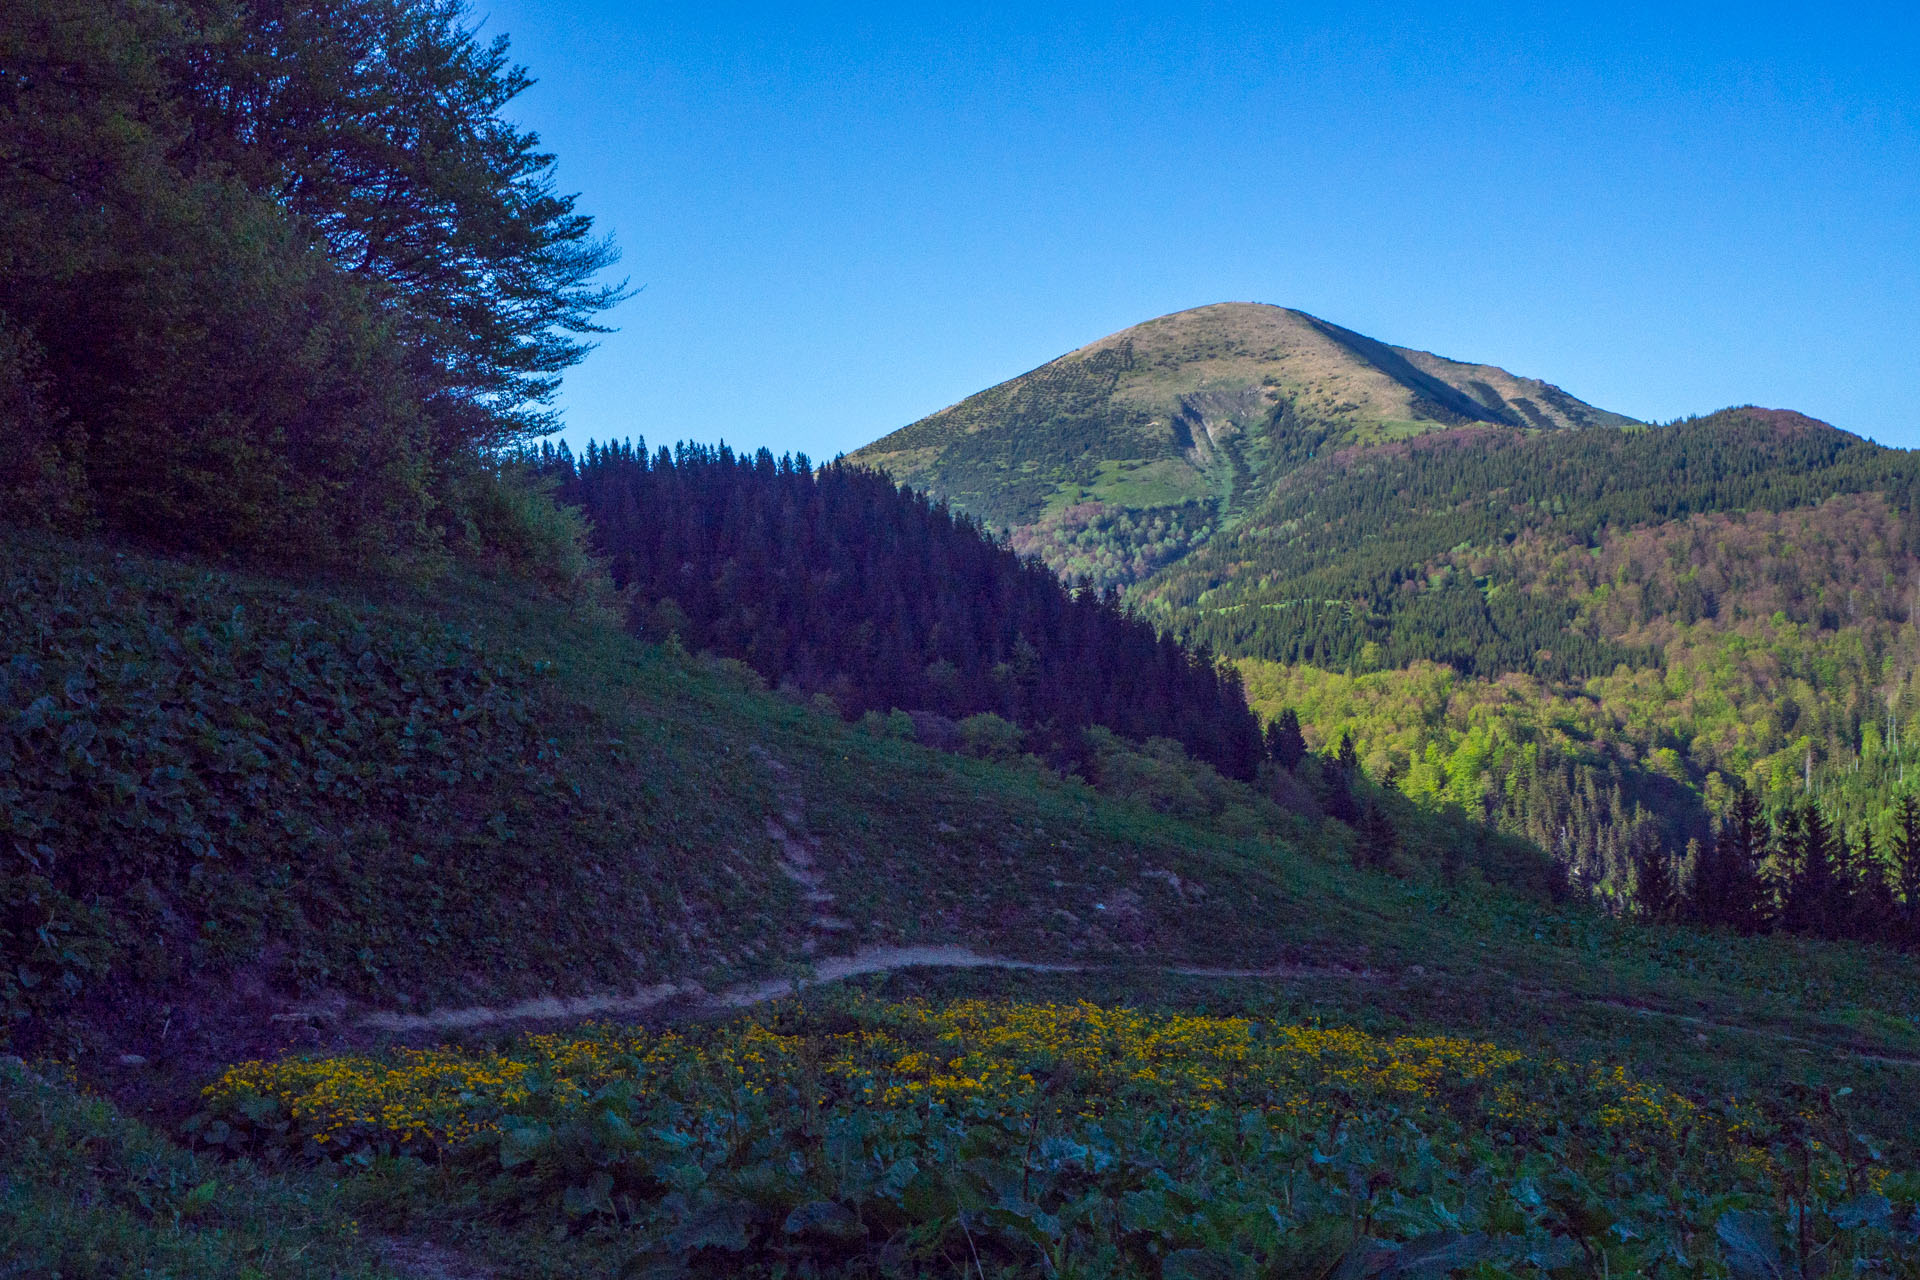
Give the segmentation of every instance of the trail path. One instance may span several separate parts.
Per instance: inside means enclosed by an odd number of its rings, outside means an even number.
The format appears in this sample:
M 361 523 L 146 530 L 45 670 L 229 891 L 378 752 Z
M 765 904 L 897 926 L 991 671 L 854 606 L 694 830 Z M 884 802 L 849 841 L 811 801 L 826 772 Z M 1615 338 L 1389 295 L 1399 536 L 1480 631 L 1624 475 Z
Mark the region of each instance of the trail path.
M 357 1025 L 370 1030 L 410 1033 L 463 1029 L 496 1024 L 574 1020 L 599 1016 L 639 1014 L 682 999 L 693 1014 L 726 1013 L 791 995 L 808 986 L 914 967 L 973 969 L 984 968 L 1056 973 L 1150 973 L 1193 978 L 1290 981 L 1392 981 L 1399 976 L 1381 971 L 1333 966 L 1286 965 L 1255 969 L 1191 965 L 1123 966 L 1029 960 L 981 953 L 953 943 L 911 946 L 868 947 L 849 954 L 822 957 L 804 974 L 745 983 L 710 992 L 696 983 L 663 983 L 630 993 L 575 997 L 542 997 L 501 1005 L 479 1005 L 408 1013 L 376 1012 L 361 1017 Z M 1518 994 L 1590 1004 L 1712 1031 L 1758 1037 L 1815 1051 L 1841 1052 L 1860 1060 L 1906 1067 L 1920 1067 L 1920 1058 L 1877 1052 L 1785 1032 L 1659 1009 L 1613 998 L 1521 989 Z
M 1397 980 L 1400 975 L 1335 966 L 1280 966 L 1258 969 L 1214 967 L 1193 963 L 1152 966 L 1120 966 L 1032 960 L 980 953 L 960 945 L 870 946 L 844 954 L 823 954 L 857 926 L 834 913 L 836 899 L 819 864 L 820 840 L 807 832 L 804 799 L 790 769 L 762 745 L 749 746 L 773 790 L 777 816 L 765 819 L 765 832 L 774 847 L 778 869 L 797 887 L 806 906 L 808 935 L 801 944 L 810 972 L 734 985 L 711 993 L 695 981 L 665 982 L 628 992 L 574 997 L 545 996 L 501 1005 L 476 1005 L 411 1013 L 374 1012 L 357 1020 L 363 1029 L 401 1033 L 421 1033 L 520 1022 L 560 1021 L 644 1013 L 675 1001 L 686 1001 L 692 1013 L 723 1013 L 791 995 L 808 986 L 913 967 L 1002 969 L 1060 973 L 1143 972 L 1207 979 L 1283 980 L 1300 982 Z M 1846 1053 L 1862 1060 L 1902 1066 L 1920 1066 L 1920 1058 L 1885 1054 L 1777 1031 L 1675 1013 L 1612 998 L 1532 990 L 1517 983 L 1516 994 L 1538 999 L 1566 999 L 1718 1031 L 1756 1036 L 1812 1049 Z
M 823 957 L 814 963 L 809 974 L 744 983 L 709 993 L 697 983 L 663 983 L 630 993 L 574 997 L 540 997 L 502 1005 L 479 1005 L 411 1013 L 377 1012 L 362 1016 L 357 1025 L 372 1030 L 411 1032 L 458 1029 L 523 1021 L 552 1021 L 646 1012 L 677 999 L 687 999 L 695 1011 L 721 1011 L 743 1008 L 790 995 L 807 986 L 912 967 L 985 968 L 1046 972 L 1142 972 L 1140 967 L 1037 961 L 983 954 L 957 944 L 870 947 L 848 954 Z M 1151 966 L 1144 971 L 1176 976 L 1231 979 L 1309 979 L 1371 981 L 1386 976 L 1373 971 L 1338 967 L 1284 966 L 1255 969 L 1218 968 L 1186 965 Z

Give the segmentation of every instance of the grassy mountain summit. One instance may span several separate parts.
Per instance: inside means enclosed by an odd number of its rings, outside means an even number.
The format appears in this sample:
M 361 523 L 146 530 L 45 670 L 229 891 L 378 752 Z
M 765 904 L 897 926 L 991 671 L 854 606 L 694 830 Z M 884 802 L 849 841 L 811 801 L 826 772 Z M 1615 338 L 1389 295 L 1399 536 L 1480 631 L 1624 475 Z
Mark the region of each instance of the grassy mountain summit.
M 1377 341 L 1297 310 L 1255 303 L 1222 303 L 1171 314 L 1113 334 L 910 425 L 856 452 L 852 458 L 940 496 L 996 528 L 1009 529 L 1021 550 L 1040 555 L 1056 570 L 1105 584 L 1133 582 L 1184 554 L 1259 505 L 1283 476 L 1323 449 L 1384 442 L 1471 423 L 1531 430 L 1623 425 L 1633 420 L 1583 403 L 1550 384 Z

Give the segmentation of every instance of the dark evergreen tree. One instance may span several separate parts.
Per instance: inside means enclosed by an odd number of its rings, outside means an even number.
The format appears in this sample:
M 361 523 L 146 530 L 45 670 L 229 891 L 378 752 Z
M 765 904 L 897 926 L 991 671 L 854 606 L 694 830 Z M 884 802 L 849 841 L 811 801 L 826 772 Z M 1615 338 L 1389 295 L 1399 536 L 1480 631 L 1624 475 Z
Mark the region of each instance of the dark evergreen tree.
M 1810 802 L 1795 812 L 1783 843 L 1787 872 L 1781 915 L 1781 926 L 1790 931 L 1833 936 L 1843 928 L 1846 911 L 1845 887 L 1836 872 L 1840 861 L 1833 830 L 1818 806 Z
M 1369 802 L 1363 809 L 1355 832 L 1354 857 L 1357 865 L 1370 869 L 1383 870 L 1390 866 L 1400 844 L 1399 834 L 1389 817 L 1379 805 Z
M 1350 738 L 1344 735 L 1336 750 L 1318 756 L 1323 787 L 1323 806 L 1328 814 L 1341 822 L 1352 825 L 1360 819 L 1361 812 L 1352 790 L 1357 768 L 1349 769 L 1342 761 L 1356 758 Z
M 1863 827 L 1858 847 L 1852 858 L 1856 884 L 1852 897 L 1852 917 L 1848 935 L 1862 940 L 1887 941 L 1897 937 L 1896 907 L 1885 861 L 1880 853 L 1870 828 Z
M 1265 740 L 1268 756 L 1285 770 L 1292 771 L 1305 755 L 1307 747 L 1296 712 L 1291 708 L 1284 708 L 1267 726 Z
M 837 463 L 816 469 L 806 460 L 685 445 L 649 456 L 642 445 L 589 445 L 583 462 L 533 451 L 526 459 L 556 481 L 561 498 L 586 512 L 617 586 L 634 600 L 633 626 L 658 638 L 673 630 L 686 645 L 742 660 L 775 685 L 828 696 L 846 716 L 898 708 L 959 718 L 988 711 L 1023 727 L 1033 750 L 1064 767 L 1085 757 L 1085 727 L 1101 724 L 1130 739 L 1169 737 L 1228 776 L 1251 780 L 1264 751 L 1236 671 L 1162 633 L 1098 592 L 1068 590 L 1041 565 L 1022 560 L 971 522 L 877 473 Z
M 1633 854 L 1634 876 L 1634 905 L 1641 915 L 1649 920 L 1664 921 L 1673 917 L 1679 901 L 1676 880 L 1667 852 L 1649 832 L 1634 842 Z
M 1895 811 L 1895 832 L 1892 849 L 1900 906 L 1900 932 L 1903 945 L 1912 948 L 1920 948 L 1920 802 L 1911 791 L 1900 795 Z
M 1761 931 L 1771 923 L 1770 897 L 1766 877 L 1766 863 L 1772 851 L 1772 832 L 1757 794 L 1743 789 L 1730 805 L 1713 842 L 1718 855 L 1720 881 L 1718 898 L 1712 919 L 1716 923 L 1747 933 Z

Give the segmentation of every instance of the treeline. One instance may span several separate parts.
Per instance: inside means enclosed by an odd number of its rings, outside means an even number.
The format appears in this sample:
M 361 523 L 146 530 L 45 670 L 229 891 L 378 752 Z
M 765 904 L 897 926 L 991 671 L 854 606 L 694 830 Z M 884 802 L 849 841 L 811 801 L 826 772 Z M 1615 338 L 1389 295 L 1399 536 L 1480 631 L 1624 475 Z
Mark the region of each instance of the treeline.
M 347 563 L 485 541 L 490 525 L 530 516 L 493 490 L 489 452 L 551 430 L 550 396 L 619 289 L 595 282 L 614 254 L 553 182 L 553 159 L 501 113 L 530 81 L 500 40 L 478 43 L 461 0 L 0 0 L 0 422 L 0 518 L 79 530 L 101 527 L 164 547 Z
M 589 445 L 582 459 L 547 445 L 528 456 L 540 472 L 557 479 L 559 496 L 585 513 L 617 587 L 633 595 L 635 625 L 747 663 L 771 683 L 826 696 L 847 716 L 901 709 L 955 718 L 989 713 L 1019 725 L 1048 756 L 1076 758 L 1086 751 L 1084 728 L 1101 724 L 1130 739 L 1169 738 L 1231 778 L 1251 779 L 1263 751 L 1237 673 L 1202 650 L 1192 652 L 1120 607 L 1114 592 L 1070 591 L 1043 567 L 988 538 L 977 524 L 875 472 L 837 463 L 816 468 L 806 459 L 683 444 L 649 454 L 643 444 Z
M 1514 761 L 1502 788 L 1486 791 L 1479 818 L 1491 827 L 1525 838 L 1551 856 L 1556 886 L 1599 899 L 1612 909 L 1659 921 L 1679 921 L 1742 932 L 1801 934 L 1920 950 L 1920 797 L 1903 790 L 1885 815 L 1889 839 L 1877 840 L 1872 822 L 1860 821 L 1851 832 L 1815 799 L 1782 804 L 1770 811 L 1754 790 L 1737 791 L 1713 824 L 1710 840 L 1691 839 L 1677 855 L 1660 821 L 1597 770 L 1548 759 L 1530 749 Z M 1285 708 L 1268 725 L 1262 742 L 1272 764 L 1292 775 L 1309 759 L 1317 765 L 1320 804 L 1327 814 L 1353 827 L 1353 856 L 1358 865 L 1385 869 L 1402 842 L 1392 820 L 1379 804 L 1362 800 L 1356 786 L 1366 775 L 1353 740 L 1347 733 L 1323 753 L 1309 750 L 1295 712 Z M 1374 784 L 1389 793 L 1401 783 L 1391 770 Z
M 1692 850 L 1679 866 L 1657 852 L 1643 860 L 1634 892 L 1639 909 L 1651 918 L 1680 918 L 1752 933 L 1774 931 L 1868 941 L 1920 950 L 1920 802 L 1909 792 L 1897 798 L 1893 813 L 1893 837 L 1884 850 L 1876 843 L 1870 827 L 1862 826 L 1853 839 L 1814 803 L 1785 807 L 1769 818 L 1757 797 L 1745 792 L 1727 809 L 1710 844 Z
M 1604 675 L 1618 666 L 1656 666 L 1657 651 L 1569 629 L 1575 612 L 1562 593 L 1526 589 L 1511 566 L 1494 562 L 1483 576 L 1462 572 L 1456 553 L 1465 547 L 1497 552 L 1528 532 L 1547 531 L 1575 545 L 1598 546 L 1609 532 L 1708 512 L 1810 506 L 1839 493 L 1884 492 L 1900 515 L 1900 539 L 1907 549 L 1920 544 L 1913 497 L 1920 470 L 1907 452 L 1885 449 L 1799 416 L 1744 408 L 1662 428 L 1525 434 L 1491 427 L 1441 432 L 1404 443 L 1322 456 L 1283 479 L 1262 512 L 1163 571 L 1144 591 L 1144 604 L 1180 621 L 1183 636 L 1236 655 L 1360 671 L 1428 658 L 1480 676 L 1515 670 L 1558 680 Z

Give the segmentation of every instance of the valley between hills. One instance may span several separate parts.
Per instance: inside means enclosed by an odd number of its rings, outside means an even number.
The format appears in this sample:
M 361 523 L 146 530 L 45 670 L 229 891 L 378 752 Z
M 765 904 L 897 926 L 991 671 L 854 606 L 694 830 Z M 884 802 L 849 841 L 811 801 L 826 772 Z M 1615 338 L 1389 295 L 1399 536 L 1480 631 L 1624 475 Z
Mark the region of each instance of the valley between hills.
M 555 448 L 555 392 L 625 288 L 604 283 L 615 252 L 553 184 L 553 157 L 501 112 L 530 81 L 452 5 L 347 0 L 338 8 L 53 2 L 9 21 L 0 61 L 0 645 L 0 1275 L 207 1277 L 1514 1277 L 1920 1276 L 1920 819 L 1916 458 L 1790 411 L 1740 407 L 1665 425 L 1637 423 L 1537 379 L 1375 340 L 1299 311 L 1233 302 L 1147 320 L 831 461 L 637 437 Z

